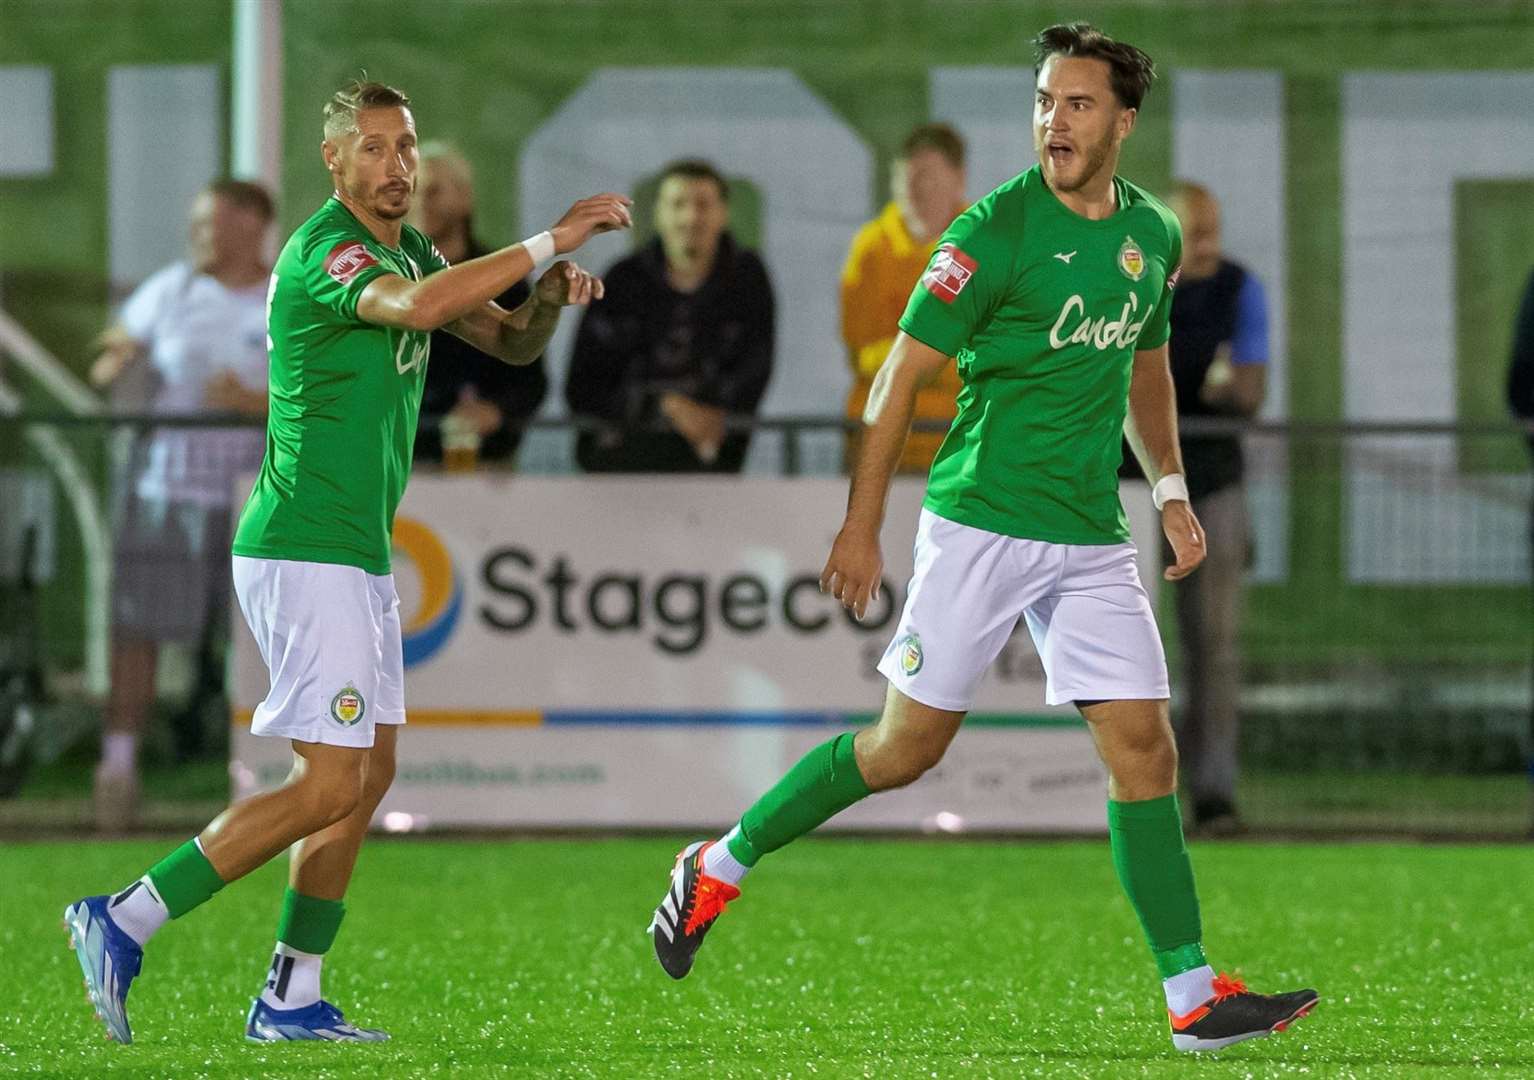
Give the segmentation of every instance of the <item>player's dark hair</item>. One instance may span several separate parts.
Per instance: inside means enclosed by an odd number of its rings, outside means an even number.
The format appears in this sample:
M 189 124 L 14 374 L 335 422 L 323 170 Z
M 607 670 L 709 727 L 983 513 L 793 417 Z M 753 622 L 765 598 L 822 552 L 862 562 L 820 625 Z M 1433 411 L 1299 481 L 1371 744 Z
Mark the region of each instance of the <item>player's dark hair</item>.
M 963 137 L 947 123 L 936 122 L 919 125 L 908 134 L 902 143 L 898 160 L 907 161 L 918 153 L 927 150 L 937 151 L 957 169 L 965 166 L 966 146 Z
M 1115 40 L 1092 25 L 1080 22 L 1049 26 L 1034 39 L 1036 79 L 1047 58 L 1054 55 L 1101 59 L 1109 65 L 1111 87 L 1125 108 L 1139 109 L 1156 76 L 1153 60 L 1141 49 Z
M 216 197 L 221 198 L 233 205 L 257 214 L 264 222 L 269 223 L 275 219 L 275 203 L 266 188 L 258 183 L 230 178 L 222 178 L 211 183 L 207 189 L 208 193 Z
M 365 75 L 361 78 L 352 80 L 335 92 L 324 107 L 324 131 L 327 139 L 356 128 L 356 114 L 360 111 L 377 108 L 408 107 L 411 101 L 404 92 L 381 82 L 367 79 Z
M 660 172 L 657 183 L 662 183 L 673 176 L 691 180 L 708 180 L 715 184 L 723 201 L 728 203 L 730 195 L 730 188 L 727 180 L 714 165 L 704 159 L 680 159 L 670 163 Z

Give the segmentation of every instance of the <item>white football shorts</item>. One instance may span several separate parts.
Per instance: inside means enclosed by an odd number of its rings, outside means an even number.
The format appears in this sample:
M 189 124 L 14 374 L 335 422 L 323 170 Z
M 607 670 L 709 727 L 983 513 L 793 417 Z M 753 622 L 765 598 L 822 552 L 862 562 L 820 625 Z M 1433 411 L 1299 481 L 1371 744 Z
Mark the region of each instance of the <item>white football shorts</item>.
M 405 724 L 402 638 L 398 599 L 392 575 L 374 576 L 355 566 L 233 556 L 233 575 L 238 602 L 271 676 L 268 696 L 254 711 L 252 733 L 337 746 L 364 748 L 373 746 L 375 724 Z
M 922 509 L 915 544 L 915 567 L 899 626 L 877 668 L 897 690 L 920 703 L 948 711 L 969 711 L 982 677 L 1024 616 L 1046 674 L 1046 703 L 1055 705 L 1084 700 L 1168 699 L 1169 687 L 1164 651 L 1149 600 L 1137 573 L 1135 545 L 1071 545 L 1013 538 L 953 522 Z

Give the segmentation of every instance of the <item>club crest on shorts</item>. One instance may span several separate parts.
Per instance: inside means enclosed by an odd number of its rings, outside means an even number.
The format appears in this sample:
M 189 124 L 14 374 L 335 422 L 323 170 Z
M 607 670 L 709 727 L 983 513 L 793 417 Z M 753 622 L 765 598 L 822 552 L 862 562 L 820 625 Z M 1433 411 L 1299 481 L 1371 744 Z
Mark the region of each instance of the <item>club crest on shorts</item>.
M 1118 255 L 1118 265 L 1121 271 L 1131 280 L 1137 282 L 1145 276 L 1146 265 L 1144 253 L 1131 237 L 1126 236 Z
M 336 722 L 345 727 L 353 726 L 361 719 L 365 712 L 365 701 L 360 693 L 352 686 L 347 686 L 334 696 L 330 705 L 331 716 Z
M 909 634 L 903 638 L 899 645 L 898 652 L 898 661 L 901 669 L 907 677 L 916 675 L 922 668 L 924 660 L 923 650 L 919 638 L 916 634 Z

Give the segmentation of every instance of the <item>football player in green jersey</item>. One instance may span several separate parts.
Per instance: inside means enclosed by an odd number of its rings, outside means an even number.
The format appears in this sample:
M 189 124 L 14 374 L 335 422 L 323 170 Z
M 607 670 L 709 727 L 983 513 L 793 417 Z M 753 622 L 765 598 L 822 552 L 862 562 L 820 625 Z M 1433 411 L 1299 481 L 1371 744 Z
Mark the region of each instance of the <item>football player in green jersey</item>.
M 428 239 L 404 222 L 416 187 L 417 135 L 407 96 L 381 83 L 359 81 L 338 92 L 326 106 L 322 155 L 336 192 L 287 242 L 276 264 L 268 292 L 269 414 L 266 456 L 234 537 L 235 592 L 270 673 L 271 690 L 252 718 L 252 731 L 292 740 L 295 764 L 284 786 L 234 805 L 117 895 L 84 898 L 65 912 L 94 1006 L 113 1040 L 132 1041 L 124 1002 L 147 940 L 161 927 L 291 846 L 291 869 L 268 980 L 247 1017 L 246 1038 L 257 1042 L 290 1040 L 379 1041 L 384 1032 L 353 1026 L 320 993 L 321 963 L 340 926 L 344 896 L 368 823 L 394 776 L 396 732 L 405 721 L 400 615 L 390 567 L 391 525 L 408 476 L 432 330 L 443 327 L 505 363 L 529 363 L 544 350 L 563 306 L 600 299 L 602 283 L 569 261 L 553 262 L 539 277 L 529 301 L 510 312 L 491 299 L 596 233 L 630 227 L 629 199 L 612 193 L 578 201 L 552 228 L 517 244 L 450 268 Z
M 981 199 L 951 225 L 912 296 L 870 397 L 846 515 L 820 583 L 861 618 L 878 589 L 882 567 L 879 538 L 889 483 L 907 437 L 917 390 L 954 361 L 963 383 L 957 416 L 933 464 L 917 534 L 915 572 L 899 627 L 879 667 L 890 683 L 883 713 L 875 727 L 838 736 L 809 753 L 720 840 L 686 847 L 651 926 L 657 957 L 673 978 L 687 975 L 699 945 L 754 863 L 872 793 L 910 784 L 940 760 L 972 704 L 975 687 L 1021 619 L 1026 621 L 1045 669 L 1049 704 L 1074 703 L 1084 716 L 1110 777 L 1107 813 L 1113 861 L 1160 970 L 1176 1048 L 1207 1051 L 1280 1030 L 1315 1006 L 1315 991 L 1257 995 L 1206 962 L 1193 874 L 1181 827 L 1164 655 L 1118 498 L 1121 433 L 1127 430 L 1149 478 L 1175 558 L 1168 580 L 1191 574 L 1204 558 L 1204 540 L 1183 480 L 1167 351 L 1171 297 L 1182 253 L 1178 221 L 1158 200 L 1116 175 L 1118 157 L 1155 74 L 1149 56 L 1082 23 L 1049 27 L 1036 38 L 1035 166 Z

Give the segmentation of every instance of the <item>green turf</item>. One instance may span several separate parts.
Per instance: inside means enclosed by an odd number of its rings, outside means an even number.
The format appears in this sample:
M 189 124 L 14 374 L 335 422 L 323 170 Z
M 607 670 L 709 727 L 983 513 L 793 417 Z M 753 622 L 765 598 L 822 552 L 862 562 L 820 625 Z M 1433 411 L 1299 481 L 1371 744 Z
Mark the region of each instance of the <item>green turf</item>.
M 0 848 L 0 952 L 7 968 L 0 1003 L 0 1072 L 28 1075 L 243 1076 L 987 1076 L 1458 1076 L 1497 1064 L 1505 1075 L 1534 1075 L 1526 962 L 1534 939 L 1534 851 L 1511 847 L 1198 845 L 1211 958 L 1267 988 L 1314 984 L 1325 996 L 1316 1014 L 1286 1034 L 1193 1062 L 1171 1052 L 1153 968 L 1102 844 L 810 840 L 769 858 L 713 934 L 688 981 L 673 984 L 655 965 L 643 929 L 665 883 L 671 840 L 497 842 L 379 841 L 366 851 L 325 986 L 356 1020 L 392 1030 L 388 1046 L 246 1046 L 240 1039 L 243 1012 L 264 974 L 282 879 L 275 865 L 232 887 L 156 939 L 131 1003 L 139 1041 L 127 1048 L 102 1042 L 57 920 L 72 897 L 128 881 L 165 847 L 164 843 L 21 844 Z

